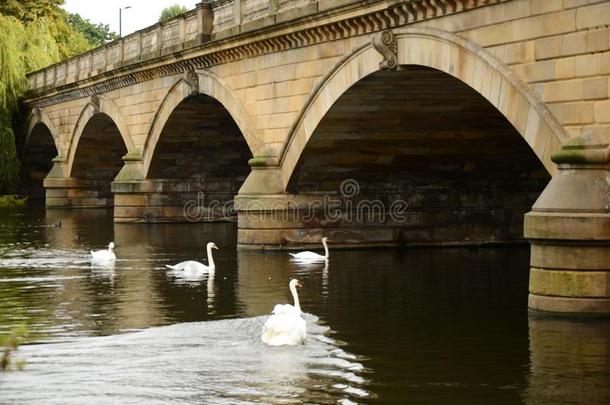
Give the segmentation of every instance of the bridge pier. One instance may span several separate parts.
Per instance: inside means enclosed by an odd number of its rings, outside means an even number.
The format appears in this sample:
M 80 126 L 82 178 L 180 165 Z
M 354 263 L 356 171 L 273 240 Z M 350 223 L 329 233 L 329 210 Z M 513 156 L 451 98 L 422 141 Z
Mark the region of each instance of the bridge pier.
M 66 161 L 61 157 L 57 157 L 53 159 L 54 165 L 46 177 L 43 181 L 43 186 L 45 190 L 45 205 L 49 208 L 105 208 L 112 207 L 113 203 L 113 196 L 110 187 L 110 181 L 106 178 L 80 178 L 67 175 Z
M 319 244 L 322 236 L 330 237 L 334 246 L 456 246 L 524 242 L 522 235 L 523 217 L 540 192 L 543 179 L 512 180 L 510 187 L 496 179 L 462 182 L 451 182 L 441 178 L 425 186 L 402 179 L 396 182 L 347 179 L 339 183 L 328 178 L 318 177 L 321 191 L 286 192 L 281 184 L 279 170 L 254 167 L 250 176 L 235 199 L 238 216 L 238 244 L 241 249 L 290 249 Z M 472 183 L 467 189 L 466 183 Z
M 387 226 L 384 222 L 385 216 L 374 214 L 365 222 L 356 222 L 355 217 L 359 214 L 354 210 L 344 210 L 324 196 L 305 196 L 290 194 L 275 194 L 277 195 L 243 196 L 236 197 L 236 207 L 238 214 L 238 246 L 242 249 L 293 249 L 309 246 L 320 247 L 321 236 L 328 236 L 334 246 L 394 246 L 399 244 L 400 235 L 397 230 Z
M 339 195 L 311 195 L 277 194 L 278 195 L 236 196 L 236 206 L 239 218 L 238 241 L 240 248 L 260 249 L 272 249 L 295 248 L 311 245 L 319 245 L 322 236 L 327 236 L 333 241 L 333 245 L 345 247 L 356 246 L 465 246 L 523 242 L 521 235 L 522 218 L 526 210 L 522 208 L 500 207 L 486 209 L 461 207 L 409 208 L 406 201 L 388 196 L 378 198 L 346 199 Z
M 45 205 L 49 208 L 108 208 L 113 206 L 113 196 L 108 181 L 104 179 L 82 179 L 71 177 L 66 178 L 47 178 L 44 180 L 45 194 Z
M 138 155 L 128 155 L 123 157 L 125 164 L 113 182 L 111 188 L 114 195 L 114 222 L 118 223 L 205 222 L 228 220 L 234 220 L 233 199 L 238 187 L 235 183 L 235 178 L 220 179 L 174 178 L 159 178 L 145 179 L 143 165 Z
M 601 136 L 586 135 L 575 139 L 563 146 L 553 158 L 559 169 L 525 218 L 524 233 L 531 243 L 531 260 L 529 308 L 536 311 L 576 314 L 610 315 L 610 148 L 607 140 Z
M 152 179 L 139 181 L 116 181 L 112 183 L 112 190 L 114 194 L 114 219 L 115 223 L 164 222 L 205 222 L 231 220 L 234 216 L 232 203 L 235 192 L 227 191 L 231 188 L 222 182 L 210 182 L 193 180 L 189 181 L 182 179 Z

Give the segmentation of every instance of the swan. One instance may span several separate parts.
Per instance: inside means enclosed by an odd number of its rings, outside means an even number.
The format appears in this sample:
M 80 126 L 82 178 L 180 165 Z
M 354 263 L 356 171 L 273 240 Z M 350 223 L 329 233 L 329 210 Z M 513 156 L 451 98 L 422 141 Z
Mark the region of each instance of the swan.
M 302 313 L 296 287 L 302 287 L 298 280 L 292 279 L 288 284 L 294 300 L 294 306 L 287 304 L 283 305 L 277 304 L 273 311 L 273 315 L 269 317 L 262 327 L 261 341 L 269 346 L 295 345 L 302 344 L 306 336 L 306 322 L 301 316 Z
M 91 256 L 93 260 L 100 261 L 111 261 L 116 259 L 116 256 L 114 252 L 114 248 L 115 246 L 113 242 L 110 242 L 107 250 L 105 250 L 91 251 Z
M 209 242 L 207 245 L 207 257 L 209 265 L 205 265 L 199 262 L 190 260 L 188 261 L 181 262 L 175 265 L 166 265 L 166 267 L 173 270 L 189 272 L 193 273 L 202 272 L 209 272 L 215 270 L 215 265 L 212 254 L 212 249 L 218 249 L 214 242 Z
M 328 237 L 322 237 L 322 243 L 324 247 L 325 251 L 325 255 L 321 255 L 315 252 L 307 251 L 296 253 L 290 253 L 293 259 L 300 261 L 323 261 L 329 259 L 329 251 L 327 243 Z

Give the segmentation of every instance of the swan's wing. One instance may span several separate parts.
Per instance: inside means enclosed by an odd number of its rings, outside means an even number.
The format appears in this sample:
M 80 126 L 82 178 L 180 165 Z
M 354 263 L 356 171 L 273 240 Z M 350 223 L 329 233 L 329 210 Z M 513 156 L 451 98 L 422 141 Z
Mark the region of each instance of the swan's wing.
M 274 308 L 272 312 L 274 314 L 278 315 L 285 314 L 289 314 L 295 312 L 299 314 L 301 313 L 292 305 L 288 304 L 277 304 Z
M 174 270 L 205 270 L 209 269 L 208 267 L 199 262 L 195 261 L 184 261 L 172 266 L 173 265 L 166 265 L 166 267 L 171 269 Z
M 286 315 L 273 315 L 269 317 L 263 326 L 262 330 L 261 339 L 264 343 L 271 345 L 278 345 L 278 339 L 282 341 L 282 336 L 288 333 L 289 331 L 286 327 Z
M 298 314 L 293 312 L 294 313 L 286 313 L 277 315 L 273 315 L 269 317 L 263 326 L 263 332 L 274 335 L 291 333 L 294 329 L 299 329 L 306 325 L 306 321 Z
M 187 265 L 185 270 L 187 270 L 195 272 L 205 272 L 209 271 L 210 268 L 202 263 L 195 261 L 189 261 Z
M 292 316 L 292 323 L 290 335 L 290 341 L 294 344 L 301 344 L 305 341 L 306 337 L 306 321 L 300 316 Z
M 291 254 L 292 257 L 297 260 L 324 260 L 327 258 L 324 256 L 310 251 L 306 251 L 304 252 L 300 252 L 295 254 Z
M 294 345 L 301 344 L 304 340 L 306 336 L 306 324 L 305 320 L 295 313 L 289 314 L 273 315 L 264 323 L 262 330 L 261 339 L 263 343 L 273 346 L 290 345 Z
M 117 257 L 112 253 L 111 253 L 106 250 L 101 250 L 99 251 L 91 251 L 91 257 L 95 260 L 113 260 Z
M 183 270 L 188 265 L 189 261 L 184 261 L 170 267 L 171 266 L 167 266 L 174 270 Z
M 298 259 L 302 259 L 306 258 L 311 257 L 314 253 L 310 251 L 303 251 L 305 252 L 294 253 L 290 253 L 290 255 L 294 258 Z

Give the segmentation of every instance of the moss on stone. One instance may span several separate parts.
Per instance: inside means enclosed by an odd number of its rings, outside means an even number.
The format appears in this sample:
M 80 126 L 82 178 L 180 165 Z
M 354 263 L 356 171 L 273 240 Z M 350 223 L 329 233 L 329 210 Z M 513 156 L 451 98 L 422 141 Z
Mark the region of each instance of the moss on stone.
M 587 163 L 587 157 L 585 156 L 585 152 L 581 149 L 563 149 L 552 155 L 553 162 L 558 163 Z
M 255 157 L 251 158 L 248 162 L 251 167 L 259 167 L 266 166 L 267 164 L 267 159 L 269 158 L 262 156 L 264 157 Z

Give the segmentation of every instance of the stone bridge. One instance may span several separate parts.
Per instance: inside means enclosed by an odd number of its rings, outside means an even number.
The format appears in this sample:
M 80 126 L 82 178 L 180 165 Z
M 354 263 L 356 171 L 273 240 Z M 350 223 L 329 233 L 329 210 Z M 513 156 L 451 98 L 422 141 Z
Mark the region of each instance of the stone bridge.
M 530 308 L 555 312 L 610 313 L 610 200 L 609 185 L 610 71 L 610 1 L 590 0 L 222 0 L 198 4 L 196 9 L 29 75 L 27 104 L 30 113 L 21 148 L 25 184 L 30 195 L 45 196 L 47 207 L 113 207 L 115 222 L 152 222 L 236 220 L 240 248 L 282 248 L 316 244 L 324 233 L 335 245 L 450 245 L 516 242 L 526 237 L 531 243 Z

